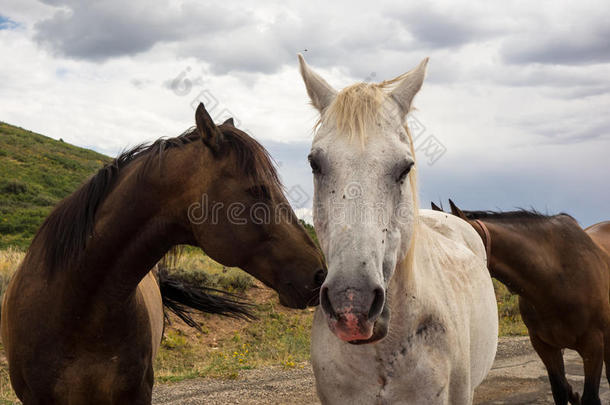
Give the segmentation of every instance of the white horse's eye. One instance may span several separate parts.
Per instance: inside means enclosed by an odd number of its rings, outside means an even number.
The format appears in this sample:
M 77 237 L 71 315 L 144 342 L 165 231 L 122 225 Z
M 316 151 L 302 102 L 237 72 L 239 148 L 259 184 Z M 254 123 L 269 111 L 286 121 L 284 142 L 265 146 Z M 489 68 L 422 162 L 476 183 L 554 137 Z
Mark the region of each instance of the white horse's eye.
M 314 157 L 310 156 L 309 155 L 308 159 L 311 167 L 314 174 L 319 174 L 321 170 L 320 171 L 320 166 Z
M 407 161 L 409 162 L 405 162 L 404 166 L 401 168 L 398 176 L 396 180 L 399 183 L 403 181 L 411 170 L 415 162 L 411 161 Z

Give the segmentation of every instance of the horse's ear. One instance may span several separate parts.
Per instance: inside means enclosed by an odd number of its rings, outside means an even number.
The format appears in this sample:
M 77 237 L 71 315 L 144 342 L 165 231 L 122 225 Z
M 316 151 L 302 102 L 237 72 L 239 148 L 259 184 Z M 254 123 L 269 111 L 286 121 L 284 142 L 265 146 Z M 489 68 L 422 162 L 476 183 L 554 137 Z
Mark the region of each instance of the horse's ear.
M 457 206 L 451 199 L 449 199 L 449 203 L 451 208 L 451 212 L 453 215 L 458 217 L 464 220 L 468 221 L 468 219 L 466 216 Z
M 412 100 L 421 88 L 425 77 L 429 58 L 425 58 L 416 68 L 406 73 L 396 87 L 391 93 L 391 95 L 400 107 L 403 116 L 406 116 L 410 110 L 412 104 Z
M 337 94 L 336 90 L 329 85 L 325 80 L 311 69 L 304 60 L 303 56 L 299 52 L 298 57 L 300 68 L 300 72 L 304 81 L 308 95 L 309 95 L 312 105 L 321 113 L 325 108 L 329 106 Z
M 234 119 L 231 117 L 227 119 L 223 122 L 223 125 L 227 125 L 233 127 L 235 127 L 234 123 Z
M 195 118 L 197 130 L 205 144 L 216 154 L 219 150 L 222 139 L 222 133 L 214 123 L 213 120 L 201 102 L 196 109 Z
M 437 211 L 444 212 L 442 208 L 437 205 L 433 202 L 431 202 L 431 209 L 435 211 Z

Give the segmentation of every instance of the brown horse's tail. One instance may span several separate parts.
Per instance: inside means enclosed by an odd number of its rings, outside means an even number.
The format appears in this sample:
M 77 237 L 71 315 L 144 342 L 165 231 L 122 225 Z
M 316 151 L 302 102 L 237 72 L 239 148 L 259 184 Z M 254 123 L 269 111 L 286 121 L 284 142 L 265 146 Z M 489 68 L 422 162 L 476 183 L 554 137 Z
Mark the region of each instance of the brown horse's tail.
M 159 286 L 164 307 L 175 314 L 188 325 L 201 331 L 199 324 L 193 319 L 192 315 L 197 312 L 208 313 L 243 319 L 257 319 L 252 312 L 254 306 L 241 300 L 235 294 L 207 287 L 195 286 L 182 279 L 171 274 L 164 269 L 160 268 L 158 272 Z

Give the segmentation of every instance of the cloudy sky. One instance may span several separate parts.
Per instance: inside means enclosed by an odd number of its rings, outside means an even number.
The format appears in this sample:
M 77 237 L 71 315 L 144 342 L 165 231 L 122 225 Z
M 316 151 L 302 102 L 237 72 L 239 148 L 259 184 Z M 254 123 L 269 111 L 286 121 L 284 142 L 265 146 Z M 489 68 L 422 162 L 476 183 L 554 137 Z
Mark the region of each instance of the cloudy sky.
M 0 11 L 0 120 L 111 155 L 129 146 L 163 136 L 175 136 L 193 124 L 193 106 L 201 99 L 217 120 L 233 115 L 238 125 L 260 140 L 273 153 L 296 208 L 305 213 L 311 204 L 312 180 L 306 161 L 316 115 L 311 108 L 297 69 L 296 55 L 299 51 L 337 89 L 357 81 L 378 81 L 391 78 L 413 68 L 424 57 L 431 56 L 427 80 L 415 103 L 418 109 L 413 115 L 420 170 L 420 189 L 423 205 L 451 197 L 464 208 L 489 209 L 535 208 L 548 214 L 563 211 L 574 215 L 583 226 L 610 218 L 610 6 L 605 2 L 518 1 L 486 2 L 427 2 L 347 1 L 343 2 L 307 1 L 212 2 L 164 0 L 150 1 L 2 0 Z

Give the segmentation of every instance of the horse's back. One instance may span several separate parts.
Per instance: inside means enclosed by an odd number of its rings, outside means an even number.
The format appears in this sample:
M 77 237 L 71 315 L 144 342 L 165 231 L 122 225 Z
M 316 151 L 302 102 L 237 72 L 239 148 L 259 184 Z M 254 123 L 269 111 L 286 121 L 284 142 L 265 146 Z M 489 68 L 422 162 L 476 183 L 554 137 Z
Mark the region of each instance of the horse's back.
M 490 274 L 486 266 L 486 253 L 481 239 L 474 229 L 466 222 L 457 217 L 436 211 L 428 210 L 420 210 L 420 219 L 422 232 L 427 232 L 428 246 L 421 247 L 426 251 L 426 255 L 436 255 L 436 263 L 432 263 L 439 271 L 439 277 L 444 278 L 454 291 L 456 304 L 461 303 L 465 308 L 456 309 L 457 313 L 451 317 L 454 322 L 468 324 L 468 329 L 470 372 L 470 378 L 473 389 L 481 383 L 491 368 L 496 354 L 498 330 L 497 305 Z M 451 305 L 445 303 L 439 298 L 439 305 Z M 450 267 L 442 264 L 451 263 Z
M 436 232 L 453 241 L 467 247 L 476 256 L 486 261 L 485 248 L 481 239 L 474 229 L 465 221 L 453 215 L 440 211 L 421 209 L 419 218 L 421 222 Z
M 604 249 L 607 254 L 610 255 L 610 221 L 605 221 L 590 226 L 585 229 L 585 231 L 597 245 Z

